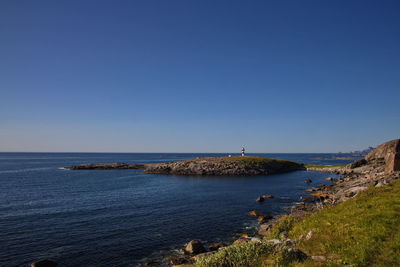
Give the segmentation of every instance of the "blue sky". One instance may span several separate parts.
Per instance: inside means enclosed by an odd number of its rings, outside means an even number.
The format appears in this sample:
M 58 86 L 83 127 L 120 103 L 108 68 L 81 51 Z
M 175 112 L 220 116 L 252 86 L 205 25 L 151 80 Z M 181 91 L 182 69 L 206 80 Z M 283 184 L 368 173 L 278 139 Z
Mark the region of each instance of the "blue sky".
M 400 137 L 400 1 L 390 1 L 179 1 L 25 1 L 3 0 L 0 4 L 0 151 L 59 151 L 124 152 L 238 152 L 243 144 L 252 152 L 334 152 L 360 149 Z

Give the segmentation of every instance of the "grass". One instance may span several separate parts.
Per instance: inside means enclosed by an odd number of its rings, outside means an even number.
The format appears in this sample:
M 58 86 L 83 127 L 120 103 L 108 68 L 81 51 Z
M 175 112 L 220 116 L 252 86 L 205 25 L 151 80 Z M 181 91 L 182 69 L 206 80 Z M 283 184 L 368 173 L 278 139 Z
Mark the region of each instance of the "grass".
M 304 166 L 302 165 L 304 164 L 291 161 L 280 159 L 269 158 L 257 156 L 233 156 L 229 157 L 217 157 L 199 158 L 196 160 L 204 160 L 212 162 L 227 163 L 231 163 L 249 166 L 250 167 L 259 167 L 261 168 L 269 166 L 278 166 L 278 167 L 282 166 L 282 167 L 290 165 L 295 165 Z
M 310 256 L 325 256 L 327 260 L 323 263 L 314 261 L 310 258 L 303 262 L 282 259 L 282 253 L 277 253 L 277 249 L 270 246 L 254 243 L 248 243 L 240 246 L 234 245 L 216 253 L 197 262 L 194 266 L 203 267 L 248 266 L 301 266 L 305 267 L 320 266 L 341 266 L 345 265 L 356 266 L 400 266 L 400 180 L 392 185 L 378 188 L 372 188 L 347 201 L 335 206 L 327 207 L 317 212 L 298 216 L 290 215 L 282 216 L 270 233 L 269 238 L 278 238 L 281 232 L 286 231 L 291 239 L 298 240 L 295 246 Z M 304 237 L 311 231 L 311 237 L 308 241 Z

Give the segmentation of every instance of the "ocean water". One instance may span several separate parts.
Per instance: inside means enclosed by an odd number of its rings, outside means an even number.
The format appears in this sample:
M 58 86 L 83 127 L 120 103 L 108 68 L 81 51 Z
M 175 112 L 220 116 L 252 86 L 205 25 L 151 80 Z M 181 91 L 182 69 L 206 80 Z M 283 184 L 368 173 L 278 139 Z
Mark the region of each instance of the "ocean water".
M 249 210 L 258 209 L 267 214 L 277 215 L 288 210 L 300 197 L 308 186 L 302 181 L 306 178 L 310 178 L 315 182 L 311 185 L 327 183 L 324 178 L 331 175 L 327 173 L 299 171 L 276 175 L 248 177 L 194 177 L 144 174 L 139 170 L 88 170 L 72 171 L 59 169 L 61 167 L 85 163 L 106 162 L 152 163 L 191 159 L 197 157 L 227 155 L 225 154 L 153 154 L 71 153 L 0 153 L 0 248 L 0 266 L 26 266 L 33 261 L 43 258 L 51 258 L 60 262 L 65 266 L 132 266 L 148 258 L 182 247 L 184 243 L 194 239 L 199 239 L 205 242 L 229 241 L 234 234 L 254 231 L 257 221 L 246 214 Z M 332 154 L 257 154 L 263 156 L 293 160 L 306 163 L 325 164 L 342 164 L 353 160 L 331 160 Z M 257 204 L 254 200 L 261 194 L 272 194 L 276 198 Z

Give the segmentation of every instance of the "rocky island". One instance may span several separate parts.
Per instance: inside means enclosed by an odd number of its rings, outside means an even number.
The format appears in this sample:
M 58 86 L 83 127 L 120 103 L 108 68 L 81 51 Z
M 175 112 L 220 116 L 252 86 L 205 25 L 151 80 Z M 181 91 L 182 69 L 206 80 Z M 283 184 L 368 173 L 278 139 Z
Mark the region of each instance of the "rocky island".
M 176 162 L 145 165 L 144 173 L 163 174 L 188 175 L 204 175 L 227 176 L 261 175 L 280 173 L 298 170 L 306 170 L 303 164 L 285 160 L 275 159 L 253 156 L 234 156 L 230 157 L 217 157 L 197 158 L 193 160 L 189 160 Z
M 86 164 L 67 167 L 64 169 L 75 170 L 90 170 L 123 169 L 143 169 L 145 173 L 154 174 L 194 175 L 209 176 L 236 176 L 263 175 L 274 174 L 306 169 L 304 164 L 285 160 L 268 158 L 255 156 L 232 156 L 230 157 L 214 157 L 198 158 L 191 160 L 164 163 L 150 164 L 146 164 L 142 165 L 138 164 L 112 163 Z

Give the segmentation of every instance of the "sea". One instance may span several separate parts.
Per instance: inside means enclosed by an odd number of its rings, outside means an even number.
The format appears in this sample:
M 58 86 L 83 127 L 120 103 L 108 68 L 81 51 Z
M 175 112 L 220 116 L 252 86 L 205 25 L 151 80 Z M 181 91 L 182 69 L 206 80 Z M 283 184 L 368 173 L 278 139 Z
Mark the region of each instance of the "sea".
M 300 197 L 306 195 L 305 188 L 327 182 L 323 178 L 336 175 L 319 172 L 296 171 L 288 173 L 265 176 L 233 177 L 206 177 L 145 174 L 140 170 L 66 170 L 62 167 L 87 163 L 106 163 L 117 162 L 143 164 L 176 161 L 208 156 L 224 156 L 228 154 L 148 153 L 0 153 L 0 266 L 27 266 L 35 260 L 46 258 L 54 259 L 64 266 L 134 266 L 177 250 L 190 240 L 198 239 L 207 244 L 218 242 L 230 242 L 241 233 L 253 234 L 257 225 L 256 219 L 251 217 L 246 213 L 256 209 L 273 216 L 289 212 Z M 311 164 L 333 165 L 349 163 L 358 158 L 348 154 L 253 154 L 261 156 L 291 160 Z M 254 199 L 263 194 L 270 194 L 275 197 L 258 204 Z M 304 179 L 310 179 L 314 182 L 310 185 L 304 183 Z

